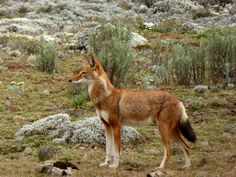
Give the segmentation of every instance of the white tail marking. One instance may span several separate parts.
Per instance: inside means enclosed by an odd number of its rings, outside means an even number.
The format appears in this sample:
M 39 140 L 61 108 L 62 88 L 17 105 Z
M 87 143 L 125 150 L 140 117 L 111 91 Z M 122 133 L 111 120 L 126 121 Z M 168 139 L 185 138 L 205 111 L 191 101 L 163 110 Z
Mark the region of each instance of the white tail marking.
M 182 102 L 180 102 L 180 107 L 182 114 L 181 116 L 181 120 L 182 122 L 186 122 L 188 120 L 188 116 L 186 112 L 186 110 Z

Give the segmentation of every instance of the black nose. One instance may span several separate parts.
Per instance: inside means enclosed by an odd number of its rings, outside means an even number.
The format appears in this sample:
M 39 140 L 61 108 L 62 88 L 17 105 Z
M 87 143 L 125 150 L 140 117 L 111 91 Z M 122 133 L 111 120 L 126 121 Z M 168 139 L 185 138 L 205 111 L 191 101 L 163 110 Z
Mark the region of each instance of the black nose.
M 69 82 L 71 83 L 72 81 L 70 78 Z

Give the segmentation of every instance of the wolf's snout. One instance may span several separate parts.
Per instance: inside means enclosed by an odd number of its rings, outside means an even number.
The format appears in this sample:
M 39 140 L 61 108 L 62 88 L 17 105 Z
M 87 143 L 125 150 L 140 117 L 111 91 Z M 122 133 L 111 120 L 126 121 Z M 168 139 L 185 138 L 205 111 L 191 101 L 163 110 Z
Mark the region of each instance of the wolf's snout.
M 71 84 L 72 80 L 72 79 L 70 79 L 69 81 Z

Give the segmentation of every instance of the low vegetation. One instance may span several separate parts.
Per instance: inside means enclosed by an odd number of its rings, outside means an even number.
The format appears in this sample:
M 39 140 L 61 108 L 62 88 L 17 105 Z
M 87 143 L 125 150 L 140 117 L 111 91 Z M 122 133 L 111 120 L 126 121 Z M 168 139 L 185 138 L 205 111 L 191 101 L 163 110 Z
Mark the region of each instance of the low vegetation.
M 41 48 L 36 58 L 36 64 L 39 70 L 43 71 L 44 72 L 51 73 L 55 73 L 59 71 L 58 64 L 58 59 L 57 48 L 56 44 L 52 43 L 47 43 L 43 42 L 43 45 L 42 43 Z
M 152 50 L 154 53 L 151 58 L 152 63 L 158 66 L 156 71 L 157 75 L 157 79 L 161 81 L 162 84 L 176 83 L 180 85 L 201 84 L 205 83 L 206 81 L 210 81 L 214 84 L 219 84 L 223 85 L 231 83 L 235 83 L 236 73 L 235 75 L 236 69 L 235 65 L 236 57 L 236 46 L 234 41 L 236 41 L 236 31 L 233 29 L 227 28 L 229 29 L 213 29 L 207 33 L 208 37 L 199 39 L 198 46 L 193 46 L 190 42 L 180 43 L 167 43 L 160 41 L 156 45 L 152 46 Z
M 234 149 L 236 142 L 232 141 L 236 135 L 235 120 L 236 112 L 235 108 L 236 102 L 236 94 L 235 87 L 231 90 L 223 90 L 225 83 L 235 83 L 235 38 L 235 29 L 216 29 L 197 34 L 191 32 L 181 33 L 185 30 L 169 30 L 167 26 L 163 31 L 144 29 L 136 29 L 149 40 L 150 44 L 142 48 L 131 49 L 128 42 L 130 38 L 130 29 L 119 26 L 112 26 L 106 27 L 102 26 L 100 34 L 91 36 L 90 41 L 91 45 L 90 52 L 98 56 L 115 84 L 121 87 L 138 89 L 142 87 L 142 79 L 148 77 L 147 87 L 168 91 L 180 98 L 186 106 L 189 117 L 198 138 L 198 142 L 191 145 L 192 152 L 191 154 L 192 166 L 188 171 L 188 176 L 200 176 L 204 174 L 211 176 L 228 176 L 235 167 L 235 154 Z M 103 161 L 105 153 L 103 145 L 94 144 L 90 145 L 81 144 L 77 145 L 67 144 L 60 145 L 52 143 L 50 139 L 40 135 L 25 138 L 20 142 L 15 142 L 15 134 L 22 126 L 47 116 L 63 112 L 70 114 L 73 120 L 78 120 L 97 115 L 94 107 L 90 107 L 87 94 L 87 87 L 83 88 L 67 83 L 68 79 L 73 76 L 73 71 L 86 65 L 82 54 L 63 58 L 60 62 L 60 74 L 56 72 L 59 68 L 55 61 L 59 49 L 53 44 L 46 44 L 41 47 L 40 42 L 27 43 L 28 39 L 11 37 L 4 38 L 0 37 L 1 45 L 6 46 L 11 45 L 13 49 L 20 49 L 26 57 L 16 58 L 10 56 L 6 53 L 0 52 L 1 61 L 0 66 L 6 66 L 14 60 L 22 63 L 22 68 L 10 68 L 0 73 L 0 120 L 0 176 L 8 177 L 35 176 L 35 167 L 39 165 L 45 160 L 49 159 L 55 161 L 68 161 L 78 166 L 80 170 L 77 176 L 81 177 L 96 176 L 113 177 L 126 176 L 145 176 L 161 163 L 164 151 L 161 147 L 161 140 L 155 125 L 144 127 L 135 127 L 147 138 L 143 142 L 133 146 L 127 145 L 123 146 L 120 166 L 117 172 L 106 168 L 97 167 L 99 163 Z M 186 171 L 181 169 L 183 162 L 180 147 L 173 145 L 173 155 L 168 166 L 169 172 L 182 177 L 186 177 Z M 210 88 L 207 92 L 195 94 L 193 87 L 197 84 L 206 84 Z M 25 64 L 29 54 L 36 54 L 38 62 L 37 67 Z M 20 86 L 24 83 L 24 94 L 20 94 Z M 26 147 L 32 149 L 30 153 L 25 152 Z M 132 73 L 134 65 L 138 72 Z M 46 88 L 50 93 L 42 94 Z M 12 82 L 18 86 L 12 89 Z M 41 66 L 42 70 L 38 70 L 42 60 Z M 148 80 L 151 76 L 154 80 Z
M 133 54 L 132 49 L 130 44 L 131 38 L 131 29 L 127 27 L 120 25 L 114 25 L 108 24 L 102 26 L 98 32 L 91 35 L 89 42 L 90 50 L 89 48 L 90 53 L 98 57 L 109 77 L 114 85 L 118 87 L 121 87 L 125 85 L 132 74 L 135 64 L 133 58 Z

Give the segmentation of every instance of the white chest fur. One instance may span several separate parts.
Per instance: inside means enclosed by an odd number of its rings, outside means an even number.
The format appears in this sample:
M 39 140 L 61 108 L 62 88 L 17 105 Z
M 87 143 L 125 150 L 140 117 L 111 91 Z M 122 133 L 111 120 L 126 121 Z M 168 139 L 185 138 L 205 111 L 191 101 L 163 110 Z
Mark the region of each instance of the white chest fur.
M 102 119 L 108 123 L 109 121 L 109 115 L 107 111 L 103 111 L 103 110 L 96 109 L 96 110 L 98 117 L 102 118 Z

